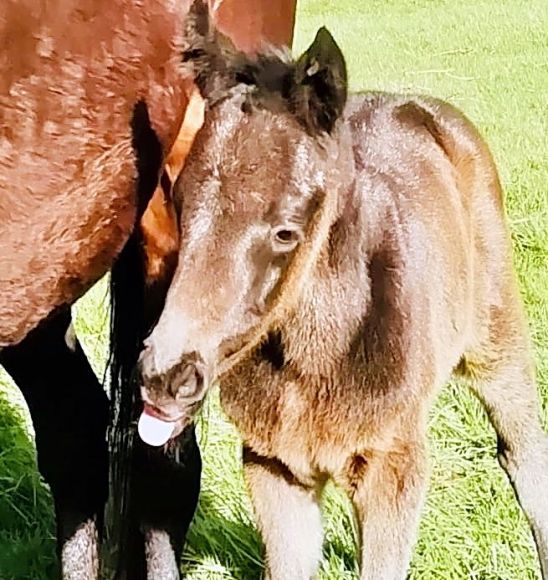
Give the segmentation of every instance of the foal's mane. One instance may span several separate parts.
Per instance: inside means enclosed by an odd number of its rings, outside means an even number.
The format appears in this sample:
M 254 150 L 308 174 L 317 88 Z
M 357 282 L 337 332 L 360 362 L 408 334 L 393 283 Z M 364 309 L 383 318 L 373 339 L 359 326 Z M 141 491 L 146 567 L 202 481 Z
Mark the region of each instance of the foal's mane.
M 288 51 L 277 50 L 272 47 L 265 47 L 262 53 L 253 58 L 245 55 L 240 55 L 234 63 L 233 75 L 237 87 L 242 87 L 242 91 L 248 95 L 247 101 L 250 107 L 255 106 L 268 109 L 277 109 L 281 105 L 290 111 L 290 105 L 292 90 L 294 83 L 295 62 Z
M 259 54 L 249 55 L 237 50 L 228 38 L 224 37 L 210 24 L 207 9 L 199 0 L 194 3 L 188 17 L 182 59 L 184 63 L 191 63 L 194 79 L 201 92 L 207 96 L 207 104 L 209 108 L 237 94 L 246 94 L 249 107 L 255 105 L 266 108 L 277 108 L 289 98 L 291 85 L 294 78 L 295 62 L 287 48 L 278 48 L 265 44 Z
M 343 55 L 329 32 L 324 27 L 319 30 L 312 45 L 300 58 L 293 59 L 288 48 L 281 49 L 266 45 L 258 55 L 247 55 L 236 49 L 230 40 L 219 32 L 211 21 L 206 3 L 201 0 L 195 0 L 185 22 L 184 40 L 182 48 L 182 60 L 189 68 L 209 108 L 237 94 L 246 95 L 242 107 L 249 112 L 255 107 L 293 114 L 309 133 L 331 132 L 344 107 L 347 94 L 346 66 Z

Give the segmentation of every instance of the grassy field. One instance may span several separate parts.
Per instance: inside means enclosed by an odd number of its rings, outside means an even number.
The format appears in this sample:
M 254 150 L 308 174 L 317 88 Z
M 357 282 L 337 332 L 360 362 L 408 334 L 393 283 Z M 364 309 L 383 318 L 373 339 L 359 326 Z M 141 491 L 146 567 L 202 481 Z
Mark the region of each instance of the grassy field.
M 544 425 L 548 423 L 548 162 L 547 156 L 548 66 L 548 13 L 544 0 L 299 0 L 295 49 L 304 50 L 320 25 L 327 24 L 347 55 L 352 90 L 377 89 L 438 95 L 461 107 L 478 126 L 492 147 L 504 183 L 519 275 L 534 342 Z M 494 435 L 476 401 L 460 387 L 451 384 L 444 389 L 431 413 L 430 426 L 432 481 L 409 576 L 414 579 L 494 579 L 521 580 L 538 577 L 539 573 L 530 533 L 502 471 L 498 468 Z M 254 528 L 239 468 L 238 434 L 223 418 L 214 395 L 199 426 L 205 461 L 203 494 L 185 555 L 184 569 L 189 579 L 258 579 L 261 575 L 261 542 Z M 54 561 L 53 521 L 49 494 L 36 472 L 31 427 L 16 389 L 3 374 L 0 378 L 0 580 L 51 578 Z M 346 502 L 332 487 L 326 495 L 323 579 L 356 578 L 353 530 Z M 78 306 L 78 332 L 98 372 L 102 370 L 106 353 L 105 334 L 107 323 L 105 284 L 97 286 Z

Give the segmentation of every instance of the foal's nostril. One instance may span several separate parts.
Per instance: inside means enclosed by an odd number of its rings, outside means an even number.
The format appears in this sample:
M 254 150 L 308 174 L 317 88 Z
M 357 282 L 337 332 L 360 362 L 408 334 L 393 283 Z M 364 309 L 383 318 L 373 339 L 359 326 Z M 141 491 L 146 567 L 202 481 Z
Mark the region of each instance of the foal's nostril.
M 199 399 L 203 391 L 204 383 L 204 374 L 200 365 L 195 362 L 190 362 L 185 365 L 181 366 L 181 369 L 173 379 L 169 387 L 171 395 L 177 400 Z
M 137 371 L 139 376 L 143 378 L 154 376 L 156 372 L 153 353 L 151 348 L 147 346 L 141 353 L 138 360 L 137 365 Z

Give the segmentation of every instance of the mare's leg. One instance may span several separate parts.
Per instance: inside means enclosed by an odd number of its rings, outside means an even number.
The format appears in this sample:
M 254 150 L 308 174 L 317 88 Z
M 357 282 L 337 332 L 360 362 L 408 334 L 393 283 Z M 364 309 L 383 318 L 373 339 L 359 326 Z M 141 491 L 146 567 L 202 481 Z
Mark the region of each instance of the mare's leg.
M 137 527 L 135 532 L 144 538 L 147 580 L 176 580 L 179 576 L 179 564 L 184 541 L 196 507 L 200 489 L 201 459 L 196 440 L 194 426 L 190 426 L 166 449 L 151 448 L 136 438 L 134 453 L 131 499 L 132 503 L 131 515 Z M 127 577 L 132 580 L 140 576 L 132 574 Z
M 360 567 L 362 580 L 397 580 L 406 578 L 406 576 L 417 531 L 419 517 L 425 494 L 427 480 L 425 454 L 423 443 L 415 440 L 402 440 L 397 448 L 381 452 L 371 451 L 355 455 L 348 461 L 343 483 L 354 505 L 360 531 Z
M 64 339 L 72 319 L 69 308 L 59 312 L 28 335 L 24 341 L 16 346 L 4 349 L 0 355 L 0 361 L 19 386 L 28 404 L 34 425 L 39 469 L 51 489 L 56 510 L 58 543 L 63 575 L 66 580 L 84 580 L 98 578 L 98 534 L 107 493 L 108 467 L 106 432 L 109 417 L 108 400 L 74 335 Z
M 285 466 L 275 460 L 261 457 L 244 448 L 244 472 L 253 502 L 258 524 L 266 549 L 267 579 L 272 580 L 309 580 L 315 577 L 321 556 L 323 535 L 320 510 L 318 502 L 321 487 L 308 487 L 299 483 Z
M 548 435 L 544 432 L 540 422 L 537 391 L 529 358 L 528 347 L 523 336 L 518 336 L 510 343 L 494 348 L 492 352 L 501 353 L 505 359 L 498 362 L 491 361 L 488 366 L 468 364 L 469 378 L 473 379 L 472 383 L 474 391 L 483 404 L 497 433 L 499 462 L 507 473 L 518 500 L 527 517 L 532 529 L 540 558 L 543 577 L 548 580 Z

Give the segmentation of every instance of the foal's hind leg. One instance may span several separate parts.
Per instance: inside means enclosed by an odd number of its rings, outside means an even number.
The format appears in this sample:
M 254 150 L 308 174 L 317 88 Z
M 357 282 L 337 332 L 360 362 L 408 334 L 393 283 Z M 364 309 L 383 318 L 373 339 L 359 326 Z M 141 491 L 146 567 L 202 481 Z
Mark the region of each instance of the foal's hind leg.
M 422 443 L 401 441 L 398 448 L 382 452 L 372 451 L 357 454 L 350 458 L 342 482 L 354 505 L 360 531 L 360 558 L 361 580 L 400 580 L 406 578 L 426 487 L 426 473 L 425 454 Z
M 108 421 L 108 400 L 75 337 L 64 338 L 72 319 L 68 307 L 29 334 L 22 343 L 1 351 L 0 360 L 20 388 L 28 404 L 34 425 L 39 469 L 51 489 L 57 517 L 57 531 L 63 578 L 67 580 L 91 580 L 98 576 L 98 530 L 107 493 L 108 467 L 106 432 Z
M 321 555 L 323 536 L 318 496 L 321 491 L 320 487 L 307 487 L 298 482 L 285 466 L 275 460 L 261 457 L 244 448 L 244 468 L 245 476 L 250 492 L 258 524 L 266 549 L 267 580 L 310 580 L 315 577 Z
M 490 370 L 482 372 L 480 365 L 477 369 L 472 383 L 474 390 L 484 406 L 497 433 L 499 462 L 507 473 L 519 502 L 527 517 L 531 526 L 540 557 L 543 578 L 548 579 L 548 436 L 543 430 L 540 422 L 536 386 L 534 381 L 525 340 L 519 337 L 517 346 L 495 349 L 504 351 L 505 361 L 490 365 Z M 473 368 L 469 363 L 469 371 Z

